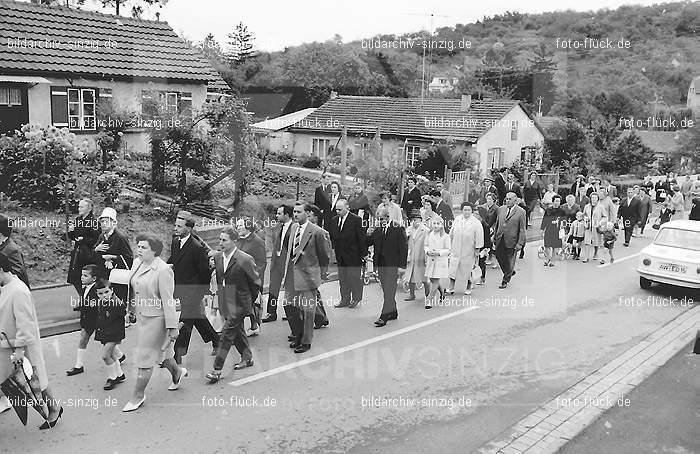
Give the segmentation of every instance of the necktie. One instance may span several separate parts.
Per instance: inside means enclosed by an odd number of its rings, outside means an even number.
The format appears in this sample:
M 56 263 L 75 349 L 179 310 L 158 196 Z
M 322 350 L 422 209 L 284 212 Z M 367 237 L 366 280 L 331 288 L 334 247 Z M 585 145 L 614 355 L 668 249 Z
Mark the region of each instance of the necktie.
M 294 255 L 297 255 L 300 244 L 301 236 L 301 232 L 302 228 L 300 227 L 296 229 L 293 246 Z
M 339 220 L 339 229 L 341 232 L 344 224 L 345 217 L 344 217 L 340 219 Z

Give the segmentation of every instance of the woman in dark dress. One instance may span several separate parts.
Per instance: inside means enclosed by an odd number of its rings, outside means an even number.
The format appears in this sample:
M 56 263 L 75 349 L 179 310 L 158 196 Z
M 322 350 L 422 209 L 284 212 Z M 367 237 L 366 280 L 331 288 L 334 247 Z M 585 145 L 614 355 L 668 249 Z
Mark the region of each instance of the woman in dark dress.
M 69 239 L 73 241 L 74 246 L 72 251 L 68 273 L 67 282 L 73 285 L 76 289 L 79 295 L 82 295 L 81 271 L 84 266 L 90 264 L 97 264 L 97 257 L 93 249 L 101 232 L 100 224 L 93 214 L 93 202 L 89 199 L 81 199 L 78 205 L 78 215 L 73 223 L 69 223 L 68 234 Z
M 238 236 L 237 244 L 239 249 L 254 258 L 256 270 L 261 279 L 261 290 L 264 285 L 264 275 L 267 264 L 265 241 L 256 234 L 257 226 L 250 217 L 247 216 L 237 220 L 236 225 Z M 250 329 L 246 334 L 249 336 L 257 336 L 260 332 L 259 328 L 260 310 L 261 302 L 258 295 L 253 301 L 253 308 L 255 315 L 250 315 Z
M 561 196 L 557 194 L 552 197 L 552 205 L 545 209 L 545 213 L 542 220 L 541 229 L 544 235 L 544 246 L 547 257 L 544 266 L 554 267 L 554 261 L 556 256 L 555 251 L 562 248 L 562 240 L 560 234 L 560 230 L 566 223 L 566 216 L 564 211 L 561 207 Z

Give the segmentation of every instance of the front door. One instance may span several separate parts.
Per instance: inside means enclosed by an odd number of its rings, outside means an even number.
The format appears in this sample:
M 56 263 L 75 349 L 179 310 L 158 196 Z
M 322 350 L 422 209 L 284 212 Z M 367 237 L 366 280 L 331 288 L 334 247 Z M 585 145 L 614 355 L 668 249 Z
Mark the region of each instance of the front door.
M 20 129 L 22 125 L 29 122 L 28 107 L 28 93 L 27 86 L 23 84 L 14 84 L 0 83 L 0 135 L 10 132 L 16 129 Z

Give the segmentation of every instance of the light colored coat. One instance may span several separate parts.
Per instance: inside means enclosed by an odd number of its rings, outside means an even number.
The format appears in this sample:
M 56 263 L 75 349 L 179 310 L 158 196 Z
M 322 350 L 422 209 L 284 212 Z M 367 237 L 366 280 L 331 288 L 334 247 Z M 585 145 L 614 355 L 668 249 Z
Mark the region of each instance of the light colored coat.
M 470 280 L 470 274 L 472 269 L 476 263 L 478 255 L 478 251 L 483 247 L 484 241 L 483 225 L 477 219 L 472 216 L 468 219 L 464 219 L 463 215 L 459 215 L 454 221 L 452 230 L 450 231 L 451 243 L 451 252 L 449 268 L 449 276 L 452 280 L 465 275 Z
M 426 265 L 426 258 L 424 245 L 426 237 L 430 230 L 425 225 L 421 224 L 419 228 L 415 229 L 412 227 L 407 228 L 408 244 L 408 258 L 405 274 L 407 282 L 414 283 L 418 283 L 427 281 L 425 263 Z
M 441 279 L 449 277 L 449 256 L 451 249 L 451 240 L 449 234 L 443 232 L 442 234 L 431 231 L 426 236 L 424 247 L 426 255 L 426 277 L 436 279 Z M 439 256 L 428 256 L 427 253 L 432 250 L 438 251 Z
M 294 252 L 294 240 L 297 230 L 300 227 L 298 223 L 293 223 L 290 227 L 290 237 L 289 248 L 287 252 L 287 269 L 286 273 L 294 273 L 293 278 L 295 291 L 302 291 L 317 290 L 323 281 L 321 277 L 327 270 L 330 258 L 328 249 L 326 236 L 322 232 L 323 229 L 307 221 L 307 225 L 300 239 L 299 250 Z
M 0 332 L 6 333 L 10 343 L 0 334 L 0 382 L 4 381 L 14 370 L 10 360 L 11 351 L 10 344 L 15 347 L 25 347 L 25 357 L 31 362 L 39 380 L 41 388 L 46 389 L 48 382 L 45 364 L 42 353 L 37 317 L 29 288 L 16 276 L 0 290 Z
M 145 266 L 139 258 L 135 259 L 132 268 L 132 272 L 130 280 L 130 298 L 135 306 L 137 317 L 155 317 L 164 316 L 166 329 L 178 328 L 179 316 L 176 310 L 177 302 L 174 298 L 174 273 L 168 264 L 156 256 L 150 266 Z
M 586 224 L 586 231 L 584 237 L 584 244 L 587 244 L 595 246 L 602 246 L 602 234 L 598 232 L 597 228 L 603 223 L 608 221 L 607 215 L 608 211 L 607 208 L 599 203 L 594 208 L 590 203 L 585 206 L 583 211 Z

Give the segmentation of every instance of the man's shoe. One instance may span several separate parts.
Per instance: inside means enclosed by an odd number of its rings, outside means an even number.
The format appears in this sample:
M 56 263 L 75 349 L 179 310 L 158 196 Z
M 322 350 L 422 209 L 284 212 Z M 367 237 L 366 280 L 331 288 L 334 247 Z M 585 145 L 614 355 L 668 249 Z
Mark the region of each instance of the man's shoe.
M 350 303 L 347 307 L 351 309 L 353 309 L 357 307 L 361 304 L 361 300 L 357 301 L 355 301 Z
M 303 353 L 310 350 L 311 346 L 310 344 L 299 344 L 301 345 L 294 349 L 294 353 Z
M 414 293 L 411 293 L 409 296 L 404 299 L 404 301 L 411 301 L 416 299 L 416 297 Z
M 262 323 L 267 323 L 276 321 L 277 317 L 276 315 L 270 314 L 266 314 L 265 318 L 261 319 Z
M 628 247 L 629 247 L 629 243 L 623 243 L 623 246 Z
M 257 327 L 259 328 L 247 330 L 246 335 L 248 337 L 252 337 L 256 336 L 260 334 L 260 327 Z
M 118 361 L 121 363 L 123 363 L 126 359 L 126 355 L 124 354 L 123 353 L 121 357 L 120 357 Z
M 507 288 L 508 283 L 504 282 L 503 282 L 499 285 L 499 289 L 503 289 Z
M 289 344 L 289 348 L 295 349 L 300 347 L 302 345 L 301 342 L 297 341 L 296 341 Z
M 115 380 L 113 380 L 108 378 L 104 386 L 103 387 L 104 390 L 113 390 L 118 382 Z
M 352 303 L 346 302 L 342 302 L 333 306 L 336 308 L 339 308 L 350 307 L 350 304 Z
M 254 363 L 252 359 L 247 360 L 239 362 L 239 363 L 234 364 L 233 369 L 236 370 L 245 369 L 243 368 L 251 367 L 255 364 Z
M 381 318 L 378 318 L 374 323 L 376 327 L 382 327 L 386 325 L 387 323 L 387 321 Z
M 329 323 L 330 322 L 326 321 L 319 324 L 315 324 L 314 326 L 314 329 L 320 329 L 329 325 Z
M 296 336 L 292 335 L 289 335 L 287 338 L 287 340 L 291 342 L 292 341 L 296 341 Z
M 120 383 L 126 380 L 125 374 L 123 374 L 114 379 L 115 384 L 116 383 Z
M 80 374 L 84 372 L 84 368 L 82 366 L 80 367 L 74 367 L 67 371 L 66 372 L 67 376 L 72 376 Z

